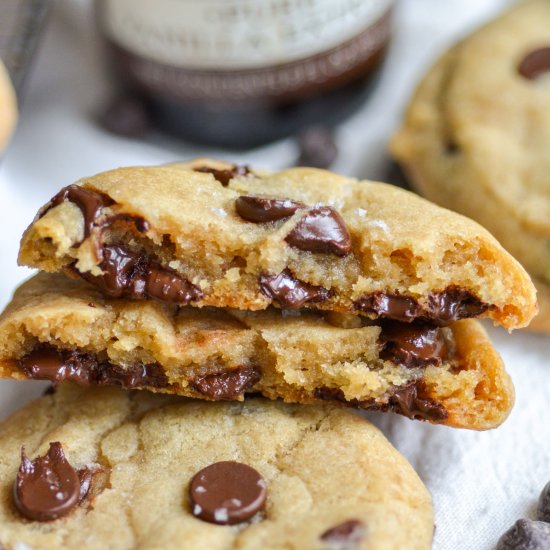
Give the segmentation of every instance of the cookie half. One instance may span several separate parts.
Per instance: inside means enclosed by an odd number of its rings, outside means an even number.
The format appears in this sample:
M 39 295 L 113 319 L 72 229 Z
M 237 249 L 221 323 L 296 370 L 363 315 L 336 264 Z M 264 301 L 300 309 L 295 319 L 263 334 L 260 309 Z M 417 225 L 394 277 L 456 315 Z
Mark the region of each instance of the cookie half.
M 67 379 L 82 385 L 115 385 L 213 400 L 242 400 L 246 393 L 259 393 L 270 398 L 300 403 L 331 402 L 369 410 L 393 411 L 412 418 L 464 428 L 483 429 L 495 427 L 505 419 L 513 405 L 513 387 L 500 359 L 477 320 L 454 321 L 448 328 L 419 323 L 373 322 L 359 317 L 309 311 L 283 311 L 275 309 L 253 312 L 211 308 L 175 307 L 159 302 L 109 298 L 91 285 L 56 274 L 40 274 L 19 288 L 12 301 L 0 318 L 0 374 L 7 377 L 43 379 L 58 383 Z
M 412 468 L 373 425 L 350 412 L 330 407 L 300 407 L 261 400 L 248 400 L 243 403 L 210 403 L 110 388 L 83 389 L 65 383 L 56 392 L 30 404 L 0 425 L 0 541 L 9 550 L 25 545 L 30 548 L 174 549 L 183 547 L 216 549 L 351 548 L 370 550 L 429 550 L 433 531 L 433 514 L 430 495 Z M 31 491 L 48 474 L 58 481 L 64 496 L 81 489 L 81 493 L 53 519 L 44 519 L 54 511 L 48 488 L 39 496 Z M 20 467 L 22 446 L 26 462 Z M 27 516 L 42 513 L 42 520 Z
M 443 326 L 466 317 L 488 317 L 509 329 L 525 326 L 536 312 L 535 290 L 523 268 L 484 229 L 467 219 L 439 208 L 410 193 L 385 184 L 360 182 L 320 170 L 297 168 L 273 174 L 261 173 L 219 162 L 201 159 L 185 165 L 117 169 L 87 178 L 61 191 L 43 208 L 22 238 L 19 263 L 51 272 L 62 271 L 70 276 L 83 278 L 115 297 L 149 298 L 180 305 L 228 307 L 259 311 L 271 305 L 283 308 L 307 308 L 367 315 L 409 322 L 415 319 Z
M 392 153 L 404 169 L 418 191 L 434 202 L 471 217 L 486 227 L 528 270 L 542 294 L 550 294 L 550 158 L 548 151 L 550 144 L 550 4 L 545 0 L 527 0 L 463 40 L 438 60 L 423 79 L 411 100 L 402 126 L 391 142 Z M 540 305 L 546 307 L 532 328 L 550 330 L 548 301 L 543 298 Z

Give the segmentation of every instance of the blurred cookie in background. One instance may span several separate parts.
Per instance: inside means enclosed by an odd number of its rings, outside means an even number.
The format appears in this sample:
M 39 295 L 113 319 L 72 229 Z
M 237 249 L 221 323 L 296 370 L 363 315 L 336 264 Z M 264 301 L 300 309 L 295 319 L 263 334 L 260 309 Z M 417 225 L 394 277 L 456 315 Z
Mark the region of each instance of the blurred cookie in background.
M 0 59 L 0 152 L 4 150 L 15 128 L 17 120 L 17 98 L 9 75 L 2 61 Z
M 443 55 L 423 79 L 411 100 L 402 126 L 391 142 L 392 155 L 401 164 L 414 188 L 431 200 L 475 219 L 487 227 L 507 249 L 521 261 L 534 278 L 538 288 L 541 311 L 529 328 L 550 332 L 550 154 L 550 3 L 546 0 L 530 0 L 520 4 L 472 34 Z

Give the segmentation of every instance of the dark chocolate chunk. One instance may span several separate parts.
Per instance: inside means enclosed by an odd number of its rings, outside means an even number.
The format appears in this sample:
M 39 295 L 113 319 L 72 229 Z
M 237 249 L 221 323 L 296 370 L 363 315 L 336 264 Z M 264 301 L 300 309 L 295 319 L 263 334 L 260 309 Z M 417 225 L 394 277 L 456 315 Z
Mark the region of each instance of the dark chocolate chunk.
M 176 272 L 124 247 L 123 246 L 103 246 L 101 254 L 103 258 L 99 265 L 103 272 L 102 276 L 94 276 L 87 272 L 82 273 L 73 268 L 76 273 L 89 282 L 97 286 L 112 297 L 128 296 L 135 299 L 153 298 L 173 304 L 183 305 L 195 300 L 202 298 L 203 294 L 201 290 Z
M 191 383 L 192 387 L 202 394 L 213 400 L 233 400 L 240 396 L 246 391 L 254 386 L 261 379 L 261 374 L 257 368 L 250 366 L 243 366 L 243 367 L 230 371 L 211 374 L 195 378 Z
M 277 275 L 269 275 L 265 274 L 261 275 L 259 280 L 262 293 L 283 308 L 292 309 L 300 308 L 307 303 L 318 302 L 328 300 L 331 296 L 330 291 L 320 286 L 315 286 L 299 280 L 293 277 L 288 270 L 285 270 Z
M 14 502 L 16 507 L 22 515 L 31 520 L 40 521 L 50 521 L 66 515 L 78 504 L 80 498 L 81 486 L 79 477 L 76 471 L 66 459 L 60 442 L 52 442 L 45 456 L 36 458 L 32 461 L 25 455 L 24 447 L 21 451 L 21 463 L 14 486 Z
M 227 186 L 229 184 L 230 180 L 237 176 L 244 176 L 250 174 L 250 170 L 248 166 L 237 165 L 233 165 L 233 167 L 229 169 L 218 169 L 206 166 L 194 168 L 194 171 L 199 172 L 212 174 L 216 180 L 220 182 L 223 186 Z
M 537 520 L 546 522 L 550 523 L 550 481 L 543 489 L 539 498 L 537 509 Z
M 193 515 L 207 522 L 223 525 L 232 525 L 246 521 L 253 517 L 264 506 L 267 494 L 267 487 L 265 481 L 255 469 L 245 464 L 232 461 L 221 461 L 213 464 L 199 471 L 192 479 L 189 488 L 189 495 L 191 502 Z
M 392 321 L 388 321 L 383 324 L 379 339 L 384 346 L 380 354 L 382 359 L 391 361 L 396 364 L 400 364 L 410 368 L 432 364 L 439 365 L 447 356 L 448 350 L 441 329 L 432 325 L 414 323 L 408 324 Z
M 112 133 L 123 136 L 136 138 L 142 137 L 150 130 L 151 124 L 149 111 L 145 102 L 138 96 L 124 95 L 115 98 L 104 108 L 104 112 L 99 117 L 99 123 L 107 130 Z
M 161 366 L 157 364 L 142 364 L 132 365 L 124 368 L 105 361 L 100 361 L 93 355 L 82 351 L 74 350 L 58 350 L 50 346 L 42 345 L 19 360 L 19 367 L 29 378 L 37 380 L 50 380 L 55 386 L 67 380 L 85 387 L 92 385 L 120 385 L 126 388 L 131 389 L 138 387 L 147 387 L 162 388 L 170 385 Z
M 454 321 L 465 318 L 475 317 L 480 315 L 489 309 L 488 304 L 483 303 L 469 292 L 458 288 L 449 288 L 442 292 L 429 294 L 428 303 L 423 316 L 429 320 L 441 326 L 447 325 Z
M 420 316 L 420 307 L 415 299 L 410 297 L 378 291 L 358 299 L 355 303 L 355 307 L 359 310 L 378 317 L 391 319 L 403 322 L 411 322 L 416 318 Z
M 300 155 L 295 165 L 322 168 L 328 168 L 336 159 L 338 152 L 333 133 L 329 128 L 321 126 L 311 126 L 298 135 L 298 143 L 300 150 Z
M 115 203 L 109 196 L 99 192 L 73 184 L 64 188 L 52 198 L 49 202 L 39 213 L 39 218 L 45 215 L 49 210 L 65 201 L 73 202 L 81 211 L 84 218 L 84 238 L 89 237 L 94 226 L 96 226 L 96 220 L 101 214 L 102 209 Z
M 292 216 L 299 208 L 304 208 L 305 204 L 287 199 L 273 199 L 255 196 L 248 196 L 244 195 L 237 198 L 235 204 L 236 210 L 240 217 L 247 221 L 255 223 L 262 223 L 280 220 Z
M 519 74 L 525 78 L 530 80 L 534 80 L 544 73 L 550 72 L 550 46 L 546 46 L 532 51 L 523 58 L 518 67 Z
M 149 230 L 150 226 L 149 222 L 140 216 L 125 213 L 121 213 L 108 217 L 101 225 L 102 228 L 106 228 L 114 224 L 114 223 L 122 221 L 127 222 L 134 224 L 137 230 L 142 233 L 145 233 Z
M 338 256 L 346 256 L 351 250 L 351 237 L 343 219 L 339 213 L 332 207 L 319 207 L 308 211 L 298 222 L 292 231 L 287 235 L 285 239 L 288 244 L 301 250 L 310 251 L 316 253 L 327 253 L 334 254 Z
M 427 420 L 437 422 L 442 422 L 448 418 L 448 414 L 444 407 L 439 403 L 429 398 L 425 398 L 418 395 L 420 382 L 411 382 L 403 386 L 396 388 L 390 395 L 387 404 L 382 404 L 380 407 L 376 405 L 370 410 L 392 411 L 412 419 L 423 420 Z
M 510 529 L 503 534 L 499 540 L 495 550 L 548 550 L 550 547 L 550 524 L 542 521 L 534 521 L 527 519 L 519 519 Z
M 394 412 L 408 417 L 408 418 L 420 420 L 428 420 L 436 423 L 445 421 L 448 417 L 448 413 L 441 404 L 429 398 L 425 398 L 418 395 L 419 391 L 420 381 L 413 381 L 401 386 L 395 388 L 385 396 L 385 400 L 374 400 L 360 401 L 355 399 L 347 400 L 341 389 L 322 387 L 314 390 L 314 397 L 318 399 L 340 402 L 352 407 L 367 410 L 386 412 Z
M 320 536 L 321 540 L 328 544 L 332 550 L 353 550 L 358 548 L 366 533 L 366 527 L 362 521 L 355 519 L 351 519 L 327 530 Z
M 378 317 L 391 319 L 403 322 L 411 322 L 416 319 L 442 326 L 446 326 L 452 322 L 460 319 L 479 316 L 491 307 L 483 302 L 467 291 L 451 287 L 441 292 L 431 293 L 428 297 L 426 306 L 422 307 L 415 298 L 394 293 L 386 293 L 382 291 L 374 292 L 355 301 L 354 307 L 359 310 Z

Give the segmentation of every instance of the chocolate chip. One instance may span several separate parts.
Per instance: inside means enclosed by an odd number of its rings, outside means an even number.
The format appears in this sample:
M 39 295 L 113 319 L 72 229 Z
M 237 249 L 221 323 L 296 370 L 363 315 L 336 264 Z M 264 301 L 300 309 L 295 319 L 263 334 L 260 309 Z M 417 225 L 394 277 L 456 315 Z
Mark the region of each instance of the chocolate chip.
M 69 201 L 75 204 L 81 211 L 84 218 L 84 238 L 89 237 L 93 228 L 96 226 L 96 220 L 100 215 L 103 208 L 110 206 L 115 202 L 108 196 L 99 192 L 73 184 L 64 188 L 52 198 L 49 202 L 40 212 L 38 217 L 41 218 L 51 209 L 65 201 Z
M 115 98 L 107 105 L 99 117 L 99 122 L 106 130 L 117 135 L 136 138 L 144 136 L 150 129 L 151 125 L 150 114 L 146 104 L 141 98 L 129 95 L 124 95 Z
M 414 367 L 425 366 L 429 364 L 440 365 L 447 356 L 448 352 L 445 340 L 440 328 L 425 324 L 410 324 L 388 321 L 383 324 L 379 339 L 384 346 L 379 356 L 383 359 L 391 361 L 396 364 L 404 365 L 409 368 Z
M 161 366 L 157 364 L 143 364 L 131 365 L 123 368 L 105 361 L 100 361 L 93 355 L 79 350 L 61 350 L 44 345 L 39 347 L 20 359 L 18 365 L 28 378 L 39 380 L 48 380 L 57 385 L 64 381 L 71 381 L 81 386 L 87 387 L 91 385 L 119 385 L 129 389 L 146 387 L 161 388 L 169 386 L 169 382 Z
M 441 404 L 429 398 L 419 397 L 419 386 L 421 386 L 421 381 L 413 381 L 401 386 L 399 386 L 388 392 L 384 398 L 361 401 L 355 399 L 347 400 L 342 390 L 338 388 L 331 388 L 323 387 L 314 389 L 314 397 L 318 399 L 340 402 L 352 407 L 367 410 L 385 412 L 394 412 L 408 417 L 408 418 L 420 420 L 428 420 L 436 423 L 445 421 L 448 417 L 448 413 Z
M 199 471 L 190 482 L 189 493 L 193 515 L 207 522 L 223 525 L 231 525 L 243 522 L 253 517 L 257 512 L 263 508 L 267 494 L 267 487 L 265 481 L 257 471 L 248 465 L 232 461 L 221 461 L 213 464 Z
M 502 535 L 497 544 L 496 550 L 548 550 L 550 547 L 550 524 L 539 521 L 534 521 L 527 519 L 519 519 L 509 530 Z
M 351 250 L 351 237 L 343 219 L 337 211 L 331 207 L 319 207 L 308 211 L 298 222 L 294 228 L 285 239 L 288 244 L 301 250 L 310 251 L 316 253 L 327 253 L 334 254 L 338 256 L 346 256 Z
M 355 519 L 351 519 L 327 530 L 320 536 L 321 540 L 328 544 L 331 550 L 353 550 L 358 548 L 366 533 L 366 527 L 362 521 Z
M 213 400 L 232 400 L 240 396 L 246 391 L 254 386 L 261 379 L 261 374 L 257 368 L 250 366 L 246 366 L 230 371 L 211 374 L 195 378 L 190 385 L 199 392 Z
M 354 307 L 361 311 L 378 317 L 391 319 L 403 322 L 411 322 L 416 319 L 436 324 L 440 326 L 446 326 L 452 322 L 460 319 L 479 316 L 491 307 L 482 302 L 470 292 L 457 288 L 450 287 L 444 291 L 429 294 L 426 306 L 422 307 L 416 299 L 396 293 L 388 293 L 381 291 L 374 292 L 355 301 Z
M 387 293 L 378 291 L 363 297 L 354 302 L 355 308 L 368 314 L 403 322 L 410 322 L 419 316 L 421 311 L 420 307 L 415 299 L 397 294 Z
M 544 47 L 532 51 L 524 57 L 518 67 L 519 74 L 525 78 L 531 80 L 535 79 L 546 72 L 550 72 L 550 46 Z
M 112 226 L 114 223 L 124 221 L 133 224 L 140 233 L 146 233 L 150 228 L 150 223 L 141 216 L 133 215 L 125 213 L 121 213 L 108 217 L 101 225 L 102 228 L 106 228 Z
M 80 480 L 76 471 L 66 459 L 60 442 L 52 442 L 45 457 L 39 457 L 32 461 L 27 458 L 23 448 L 21 452 L 21 463 L 14 486 L 14 502 L 16 507 L 22 515 L 29 519 L 39 521 L 50 521 L 66 515 L 78 504 L 81 490 Z
M 113 246 L 103 246 L 101 253 L 103 258 L 99 266 L 104 273 L 100 276 L 94 276 L 87 272 L 82 273 L 73 268 L 76 273 L 89 282 L 100 288 L 112 297 L 128 296 L 135 299 L 155 298 L 164 302 L 181 305 L 200 299 L 203 295 L 202 291 L 174 270 L 162 266 L 156 262 L 146 257 L 121 246 L 111 245 Z
M 480 315 L 489 309 L 489 305 L 482 302 L 476 297 L 469 292 L 458 288 L 449 288 L 442 292 L 430 294 L 428 298 L 428 304 L 423 314 L 424 317 L 439 325 L 447 325 L 454 321 L 465 318 L 476 317 Z
M 245 176 L 251 174 L 249 167 L 245 165 L 244 166 L 238 165 L 233 165 L 233 167 L 229 169 L 218 169 L 206 166 L 202 167 L 198 167 L 194 168 L 194 171 L 204 173 L 209 173 L 213 175 L 215 179 L 219 182 L 224 186 L 226 186 L 229 184 L 230 180 L 237 176 Z
M 550 523 L 550 481 L 544 488 L 539 498 L 537 509 L 537 520 L 546 522 Z
M 300 155 L 296 163 L 299 166 L 305 166 L 321 168 L 328 168 L 336 159 L 338 152 L 333 133 L 329 128 L 321 126 L 313 126 L 303 131 L 298 137 L 298 143 L 300 150 Z
M 292 309 L 300 308 L 307 303 L 318 302 L 324 301 L 329 299 L 331 295 L 330 291 L 320 286 L 314 286 L 299 280 L 293 277 L 288 270 L 285 270 L 277 275 L 261 275 L 259 280 L 262 293 L 283 308 Z
M 262 223 L 280 220 L 291 216 L 300 208 L 304 207 L 303 203 L 286 199 L 272 199 L 254 196 L 241 196 L 236 199 L 235 205 L 236 210 L 240 217 L 247 221 L 255 223 Z

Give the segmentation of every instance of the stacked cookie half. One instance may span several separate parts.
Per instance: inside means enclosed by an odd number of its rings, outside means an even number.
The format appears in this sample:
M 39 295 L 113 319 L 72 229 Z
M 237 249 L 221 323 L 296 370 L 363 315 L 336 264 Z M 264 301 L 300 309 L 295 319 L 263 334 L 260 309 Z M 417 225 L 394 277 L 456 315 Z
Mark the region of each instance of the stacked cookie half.
M 122 507 L 130 520 L 121 522 L 130 543 L 113 547 L 166 547 L 173 536 L 211 541 L 208 548 L 340 547 L 375 548 L 428 548 L 433 522 L 428 494 L 410 467 L 367 422 L 341 410 L 342 406 L 399 413 L 411 418 L 472 429 L 494 428 L 506 418 L 513 404 L 513 388 L 501 360 L 476 318 L 485 317 L 511 330 L 526 325 L 536 312 L 535 289 L 524 270 L 489 233 L 473 222 L 384 183 L 360 182 L 316 169 L 291 169 L 273 174 L 204 159 L 185 164 L 112 170 L 63 189 L 39 212 L 21 240 L 20 263 L 43 270 L 19 288 L 0 319 L 0 375 L 18 379 L 40 379 L 66 385 L 10 422 L 17 428 L 37 416 L 36 429 L 24 428 L 28 442 L 45 455 L 31 462 L 24 454 L 15 485 L 16 509 L 31 520 L 56 519 L 76 507 L 86 535 L 99 528 L 105 541 L 113 523 L 106 515 L 110 505 Z M 59 514 L 37 500 L 47 471 L 64 480 Z M 63 534 L 49 525 L 34 532 L 43 545 L 47 539 L 77 546 L 83 534 Z M 8 454 L 0 477 L 8 487 L 14 449 L 23 441 L 8 430 L 0 446 Z M 0 540 L 27 535 L 15 517 L 1 508 Z M 170 516 L 183 500 L 189 514 L 170 523 Z M 241 404 L 206 401 L 242 402 L 248 393 L 280 401 L 248 400 Z M 226 532 L 213 529 L 211 523 L 241 525 Z M 285 405 L 281 403 L 322 404 L 326 407 Z M 186 478 L 190 486 L 185 497 L 180 496 Z M 381 461 L 388 469 L 382 472 L 372 466 Z M 71 463 L 64 456 L 63 447 L 70 449 Z M 95 514 L 84 514 L 92 501 Z M 57 440 L 48 450 L 45 438 Z

